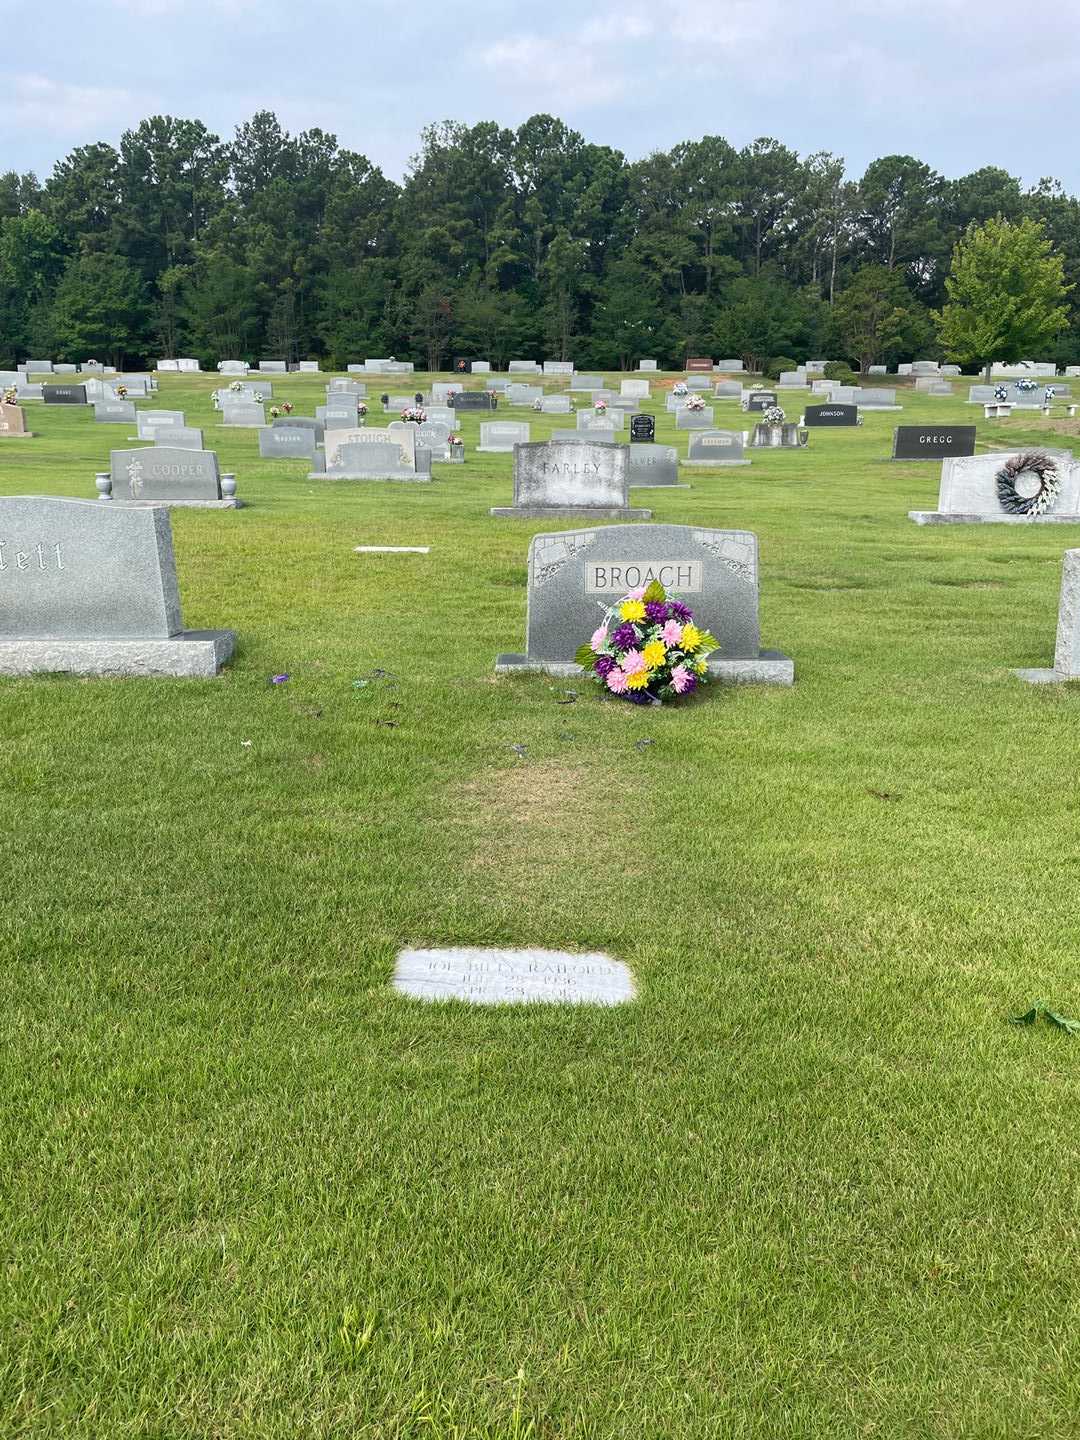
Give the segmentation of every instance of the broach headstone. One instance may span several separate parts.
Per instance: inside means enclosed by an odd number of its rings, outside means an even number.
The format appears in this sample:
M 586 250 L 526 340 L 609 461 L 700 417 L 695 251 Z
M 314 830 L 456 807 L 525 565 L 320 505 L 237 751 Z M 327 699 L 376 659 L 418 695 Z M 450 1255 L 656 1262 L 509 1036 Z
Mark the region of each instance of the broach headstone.
M 212 677 L 232 652 L 236 638 L 231 631 L 185 631 L 182 624 L 168 511 L 105 507 L 93 501 L 39 497 L 0 497 L 0 675 L 58 672 L 92 675 Z
M 757 536 L 750 532 L 673 525 L 615 526 L 535 535 L 529 549 L 525 655 L 499 655 L 496 673 L 543 671 L 562 677 L 581 674 L 574 657 L 602 621 L 604 611 L 628 592 L 656 580 L 691 605 L 697 623 L 715 636 L 721 648 L 708 661 L 711 676 L 727 682 L 792 684 L 794 664 L 786 655 L 760 649 Z
M 649 518 L 651 511 L 629 509 L 629 463 L 627 447 L 592 443 L 586 439 L 582 441 L 535 442 L 515 447 L 513 465 L 514 503 L 512 507 L 496 507 L 491 510 L 491 515 L 516 518 L 542 518 L 561 515 L 600 518 Z

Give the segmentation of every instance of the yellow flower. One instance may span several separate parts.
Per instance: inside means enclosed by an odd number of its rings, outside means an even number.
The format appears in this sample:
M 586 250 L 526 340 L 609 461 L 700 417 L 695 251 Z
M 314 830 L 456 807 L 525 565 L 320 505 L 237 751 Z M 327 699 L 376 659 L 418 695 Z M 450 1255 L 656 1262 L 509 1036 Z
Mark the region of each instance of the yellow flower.
M 646 688 L 652 677 L 650 672 L 642 670 L 635 673 L 627 677 L 627 689 L 641 689 Z
M 707 662 L 703 661 L 700 661 L 693 667 L 698 675 L 704 676 L 708 670 Z
M 684 626 L 682 634 L 681 645 L 682 650 L 688 653 L 693 651 L 700 642 L 703 633 L 692 623 Z
M 654 640 L 645 645 L 642 651 L 643 658 L 647 667 L 651 670 L 656 668 L 663 664 L 666 658 L 666 648 L 661 641 Z
M 639 600 L 627 600 L 620 607 L 621 620 L 629 622 L 638 622 L 645 619 L 645 605 Z

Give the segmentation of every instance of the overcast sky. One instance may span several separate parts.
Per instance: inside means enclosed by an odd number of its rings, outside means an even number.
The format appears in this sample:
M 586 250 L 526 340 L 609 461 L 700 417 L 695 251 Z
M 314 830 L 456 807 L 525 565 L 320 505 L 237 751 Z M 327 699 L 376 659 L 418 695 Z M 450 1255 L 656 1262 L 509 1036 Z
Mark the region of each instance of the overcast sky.
M 225 139 L 257 109 L 272 108 L 290 131 L 320 126 L 400 180 L 424 124 L 448 118 L 468 123 L 491 119 L 512 127 L 539 110 L 558 115 L 590 140 L 619 148 L 631 159 L 704 134 L 722 135 L 736 146 L 769 134 L 804 154 L 827 149 L 844 156 L 854 178 L 879 154 L 912 153 L 951 177 L 994 163 L 1030 182 L 1053 174 L 1074 194 L 1079 188 L 1071 96 L 1080 82 L 1080 0 L 1056 0 L 1046 11 L 1011 0 L 908 0 L 892 7 L 868 0 L 682 0 L 670 4 L 567 0 L 406 0 L 391 7 L 344 0 L 54 0 L 8 7 L 0 65 L 0 121 L 6 141 L 1 168 L 32 169 L 43 179 L 72 147 L 99 139 L 116 143 L 124 130 L 153 113 L 201 119 Z

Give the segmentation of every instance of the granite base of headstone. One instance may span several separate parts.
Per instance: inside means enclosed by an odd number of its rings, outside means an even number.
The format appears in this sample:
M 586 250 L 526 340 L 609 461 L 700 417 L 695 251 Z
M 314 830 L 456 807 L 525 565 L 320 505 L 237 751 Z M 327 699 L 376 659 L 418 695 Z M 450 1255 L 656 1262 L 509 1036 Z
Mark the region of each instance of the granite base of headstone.
M 166 510 L 103 506 L 91 501 L 45 497 L 0 497 L 0 674 L 70 673 L 82 676 L 169 677 L 214 677 L 235 649 L 235 633 L 225 630 L 187 631 L 182 624 L 169 515 Z
M 593 442 L 587 438 L 567 441 L 536 442 L 515 446 L 513 466 L 514 502 L 511 507 L 493 507 L 490 512 L 493 516 L 526 519 L 561 517 L 605 519 L 649 519 L 651 510 L 629 508 L 629 447 Z
M 628 592 L 656 580 L 693 608 L 696 622 L 715 636 L 721 648 L 707 661 L 711 678 L 730 683 L 793 684 L 794 664 L 785 654 L 760 649 L 758 555 L 757 537 L 750 532 L 716 530 L 690 526 L 653 524 L 640 526 L 619 525 L 535 535 L 529 547 L 525 654 L 501 654 L 496 661 L 496 673 L 542 672 L 566 678 L 582 674 L 574 656 L 601 622 L 605 610 Z
M 1054 662 L 1053 669 L 1019 669 L 1013 672 L 1022 679 L 1032 684 L 1061 683 L 1080 679 L 1080 550 L 1074 549 L 1065 552 L 1063 563 Z
M 911 511 L 908 518 L 921 525 L 994 523 L 1025 526 L 1055 524 L 1080 524 L 1080 462 L 1075 461 L 1071 453 L 1063 450 L 1030 450 L 979 455 L 943 460 L 937 511 Z M 1022 462 L 1026 456 L 1040 464 L 1047 459 L 1054 465 L 1053 490 L 1037 514 L 1024 508 L 1047 489 L 1047 478 Z

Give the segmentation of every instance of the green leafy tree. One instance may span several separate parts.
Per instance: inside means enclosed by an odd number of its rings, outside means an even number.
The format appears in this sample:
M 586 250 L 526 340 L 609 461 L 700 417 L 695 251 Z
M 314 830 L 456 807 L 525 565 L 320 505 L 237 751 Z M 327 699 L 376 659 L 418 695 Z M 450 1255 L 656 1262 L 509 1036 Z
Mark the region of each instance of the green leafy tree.
M 127 355 L 141 353 L 145 342 L 149 310 L 142 280 L 134 266 L 121 256 L 99 253 L 90 253 L 73 259 L 66 268 L 57 288 L 51 314 L 51 328 L 58 351 L 72 360 L 81 360 L 92 356 L 121 365 Z
M 839 343 L 849 356 L 856 360 L 861 373 L 865 373 L 869 366 L 900 352 L 917 351 L 926 344 L 932 334 L 926 309 L 911 295 L 900 272 L 878 265 L 867 265 L 858 270 L 850 283 L 835 301 L 832 313 L 833 332 Z
M 1069 288 L 1065 282 L 1062 256 L 1055 252 L 1041 225 L 1027 218 L 1016 224 L 999 217 L 969 228 L 956 247 L 945 285 L 948 301 L 934 316 L 942 346 L 951 360 L 983 366 L 988 380 L 994 361 L 1012 363 L 1035 356 L 1052 343 L 1068 317 L 1064 301 Z

